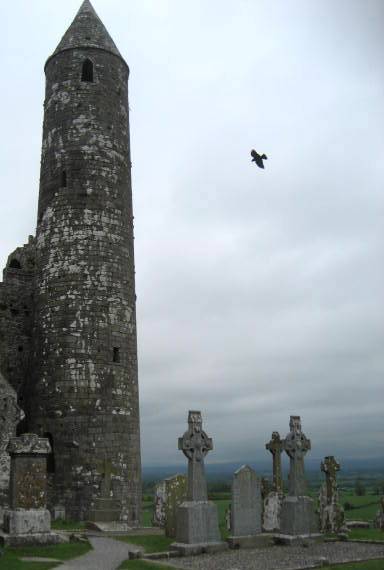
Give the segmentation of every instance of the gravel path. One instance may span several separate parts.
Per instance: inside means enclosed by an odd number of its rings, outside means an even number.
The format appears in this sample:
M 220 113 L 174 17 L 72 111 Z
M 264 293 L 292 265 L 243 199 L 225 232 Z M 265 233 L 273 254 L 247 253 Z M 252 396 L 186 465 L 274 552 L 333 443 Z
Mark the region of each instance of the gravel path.
M 167 560 L 168 565 L 181 569 L 204 570 L 298 570 L 312 567 L 325 559 L 331 563 L 337 563 L 384 558 L 384 545 L 368 544 L 360 544 L 348 542 L 340 542 L 338 543 L 331 543 L 315 544 L 308 547 L 290 546 L 277 546 L 261 549 L 230 550 L 216 554 Z
M 89 537 L 93 550 L 82 556 L 66 562 L 57 567 L 61 570 L 116 570 L 124 560 L 128 559 L 130 547 L 126 543 L 109 538 L 99 537 Z

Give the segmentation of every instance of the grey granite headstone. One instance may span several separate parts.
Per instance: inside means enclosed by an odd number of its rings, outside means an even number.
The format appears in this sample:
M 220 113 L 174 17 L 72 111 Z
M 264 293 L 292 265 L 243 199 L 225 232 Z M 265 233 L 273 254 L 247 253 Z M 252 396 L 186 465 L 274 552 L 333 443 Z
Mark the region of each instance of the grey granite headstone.
M 197 411 L 190 411 L 188 418 L 188 429 L 179 440 L 178 445 L 188 460 L 188 479 L 187 500 L 180 505 L 177 511 L 176 543 L 172 546 L 182 554 L 190 554 L 205 551 L 210 548 L 217 549 L 227 546 L 221 540 L 218 522 L 218 514 L 216 505 L 212 502 L 208 501 L 207 486 L 204 467 L 204 459 L 208 452 L 213 449 L 212 439 L 203 431 L 201 413 Z
M 261 496 L 260 481 L 253 469 L 246 465 L 235 471 L 232 484 L 231 517 L 231 535 L 235 537 L 255 535 L 261 533 Z
M 310 441 L 304 434 L 301 429 L 301 422 L 299 416 L 291 416 L 290 423 L 290 431 L 284 441 L 284 448 L 290 459 L 289 485 L 288 496 L 284 498 L 281 510 L 280 533 L 288 535 L 307 535 L 319 533 L 319 524 L 315 512 L 314 501 L 307 494 L 307 483 L 305 477 L 304 462 L 304 458 L 307 452 L 311 447 Z

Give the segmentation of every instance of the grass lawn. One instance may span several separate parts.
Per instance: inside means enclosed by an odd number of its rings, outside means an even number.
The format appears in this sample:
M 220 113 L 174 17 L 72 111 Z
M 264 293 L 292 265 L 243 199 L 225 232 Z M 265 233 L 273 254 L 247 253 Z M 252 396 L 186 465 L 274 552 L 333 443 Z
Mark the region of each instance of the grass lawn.
M 376 540 L 384 541 L 384 531 L 378 529 L 370 528 L 368 529 L 352 529 L 348 534 L 349 538 L 352 539 Z M 384 562 L 383 565 L 384 568 Z
M 169 550 L 170 544 L 174 542 L 175 539 L 166 537 L 161 535 L 139 535 L 137 536 L 124 536 L 120 537 L 116 536 L 115 538 L 121 541 L 138 546 L 143 547 L 146 553 L 160 552 L 164 552 Z
M 151 527 L 153 523 L 152 522 L 154 507 L 153 501 L 149 501 L 145 500 L 142 503 L 142 526 L 145 527 Z
M 220 499 L 218 500 L 214 500 L 215 505 L 216 505 L 218 510 L 219 526 L 221 535 L 224 541 L 228 536 L 228 531 L 226 527 L 225 515 L 226 511 L 228 508 L 230 503 L 230 499 Z
M 174 570 L 174 568 L 169 566 L 157 564 L 153 564 L 153 563 L 141 560 L 133 560 L 131 561 L 125 561 L 119 568 L 119 570 Z
M 353 563 L 339 565 L 325 566 L 329 570 L 383 570 L 384 566 L 384 560 L 378 560 L 374 561 L 369 561 L 365 562 Z
M 60 560 L 68 560 L 82 555 L 88 552 L 91 548 L 90 544 L 86 543 L 66 543 L 61 545 L 42 547 L 8 548 L 5 549 L 4 555 L 0 559 L 0 570 L 45 570 L 57 567 L 56 563 L 49 562 L 45 563 L 41 562 L 35 563 L 21 561 L 20 558 L 25 557 L 35 557 L 52 558 Z
M 85 522 L 57 519 L 59 520 L 52 521 L 51 525 L 53 530 L 73 531 L 84 530 L 85 530 L 86 526 Z

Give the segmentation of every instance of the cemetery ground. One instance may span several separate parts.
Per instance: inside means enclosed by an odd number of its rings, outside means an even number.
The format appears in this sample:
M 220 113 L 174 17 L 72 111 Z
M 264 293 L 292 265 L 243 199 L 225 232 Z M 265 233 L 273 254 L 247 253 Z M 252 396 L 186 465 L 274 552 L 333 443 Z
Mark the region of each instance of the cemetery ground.
M 67 560 L 81 556 L 90 550 L 91 546 L 87 543 L 75 542 L 56 546 L 34 548 L 6 549 L 0 560 L 0 570 L 45 570 L 58 567 L 60 563 L 55 561 Z M 354 482 L 344 483 L 341 479 L 341 504 L 348 507 L 345 512 L 347 520 L 372 521 L 378 508 L 379 495 L 375 494 L 375 484 L 371 482 L 365 483 L 365 494 L 359 496 L 354 493 Z M 133 536 L 119 537 L 119 540 L 141 547 L 148 553 L 167 551 L 174 540 L 161 535 L 143 535 L 137 534 Z M 230 491 L 209 492 L 209 498 L 214 501 L 218 508 L 221 535 L 225 539 L 228 534 L 225 523 L 225 514 L 230 502 Z M 120 566 L 120 570 L 163 570 L 172 568 L 163 563 L 140 560 L 128 560 Z M 384 560 L 373 561 L 333 566 L 328 566 L 329 570 L 384 570 Z M 366 529 L 356 528 L 351 531 L 349 537 L 353 540 L 367 540 L 384 541 L 384 533 L 378 529 L 370 528 Z M 80 533 L 85 532 L 86 524 L 79 522 L 58 520 L 52 523 L 53 530 Z M 153 514 L 153 497 L 147 493 L 143 499 L 143 527 L 150 527 Z M 317 481 L 312 481 L 310 494 L 316 499 L 318 490 Z M 26 557 L 46 558 L 47 562 L 31 562 L 20 560 Z M 213 483 L 210 487 L 217 488 Z

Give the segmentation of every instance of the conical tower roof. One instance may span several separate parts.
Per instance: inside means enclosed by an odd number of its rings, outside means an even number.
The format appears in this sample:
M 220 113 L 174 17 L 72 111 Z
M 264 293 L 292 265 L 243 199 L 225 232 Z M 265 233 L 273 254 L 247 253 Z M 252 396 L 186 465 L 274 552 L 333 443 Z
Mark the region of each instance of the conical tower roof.
M 64 35 L 51 57 L 62 51 L 70 49 L 83 47 L 88 48 L 96 48 L 111 52 L 123 59 L 120 53 L 104 25 L 97 14 L 89 0 L 84 0 L 79 10 L 72 23 Z

